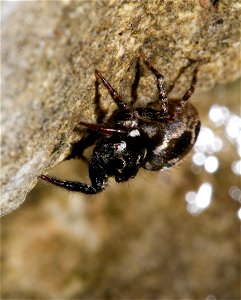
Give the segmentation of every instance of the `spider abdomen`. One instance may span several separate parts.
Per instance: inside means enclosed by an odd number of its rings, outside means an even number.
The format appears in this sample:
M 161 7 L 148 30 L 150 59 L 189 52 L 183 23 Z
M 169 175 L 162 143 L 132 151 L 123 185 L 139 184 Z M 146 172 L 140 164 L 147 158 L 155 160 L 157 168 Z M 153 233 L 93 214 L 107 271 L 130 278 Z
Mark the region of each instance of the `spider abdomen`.
M 168 136 L 166 136 L 160 145 L 150 150 L 148 153 L 144 168 L 148 170 L 157 171 L 162 169 L 166 169 L 174 166 L 186 156 L 192 148 L 196 140 L 196 135 L 200 129 L 200 122 L 196 125 L 195 136 L 193 131 L 184 131 L 181 135 L 176 138 L 171 138 Z
M 144 127 L 143 131 L 146 136 L 147 141 L 148 149 L 147 155 L 145 163 L 143 167 L 148 170 L 156 171 L 169 168 L 177 164 L 183 157 L 187 155 L 192 148 L 196 140 L 199 133 L 201 124 L 199 118 L 197 110 L 190 104 L 188 103 L 179 113 L 175 118 L 170 117 L 170 121 L 162 122 L 157 122 Z

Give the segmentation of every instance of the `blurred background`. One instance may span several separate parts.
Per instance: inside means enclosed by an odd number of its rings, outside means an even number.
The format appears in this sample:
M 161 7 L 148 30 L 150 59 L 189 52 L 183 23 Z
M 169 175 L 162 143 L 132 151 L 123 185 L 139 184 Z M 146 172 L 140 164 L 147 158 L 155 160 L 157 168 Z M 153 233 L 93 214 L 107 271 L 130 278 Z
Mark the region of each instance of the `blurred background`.
M 95 196 L 88 196 L 78 193 L 70 193 L 41 181 L 36 185 L 20 208 L 1 219 L 1 299 L 176 299 L 240 299 L 240 223 L 241 215 L 240 204 L 241 200 L 240 179 L 241 172 L 240 121 L 240 80 L 228 85 L 215 87 L 212 91 L 205 93 L 195 93 L 191 100 L 200 113 L 202 128 L 197 142 L 191 153 L 175 168 L 161 172 L 153 172 L 141 171 L 135 179 L 123 184 L 117 184 L 112 178 L 105 191 Z M 82 161 L 73 160 L 64 162 L 52 170 L 51 174 L 61 178 L 89 182 L 88 165 Z M 7 17 L 15 3 L 11 3 L 2 16 Z
M 176 168 L 162 172 L 153 172 L 141 171 L 135 179 L 123 184 L 118 184 L 111 180 L 107 189 L 99 195 L 87 197 L 81 194 L 68 192 L 40 181 L 19 209 L 1 219 L 2 261 L 2 271 L 1 282 L 3 299 L 61 299 L 175 299 L 240 299 L 240 234 L 239 225 L 241 217 L 240 203 L 241 199 L 240 182 L 240 83 L 236 82 L 226 86 L 219 86 L 207 93 L 194 94 L 191 101 L 199 110 L 202 122 L 201 133 L 191 154 Z M 84 162 L 73 160 L 62 163 L 51 172 L 56 176 L 88 182 L 88 166 Z

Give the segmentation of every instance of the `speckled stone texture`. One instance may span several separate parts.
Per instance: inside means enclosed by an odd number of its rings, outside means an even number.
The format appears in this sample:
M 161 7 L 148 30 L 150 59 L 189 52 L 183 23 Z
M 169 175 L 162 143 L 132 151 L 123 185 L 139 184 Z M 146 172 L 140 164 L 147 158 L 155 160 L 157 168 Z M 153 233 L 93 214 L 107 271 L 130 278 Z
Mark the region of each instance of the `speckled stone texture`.
M 231 82 L 239 77 L 240 22 L 239 1 L 229 1 L 221 0 L 213 7 L 208 0 L 192 1 L 169 1 L 55 1 L 21 2 L 18 10 L 5 21 L 2 30 L 2 152 L 2 214 L 11 213 L 1 218 L 1 298 L 5 300 L 63 299 L 68 300 L 185 300 L 240 300 L 240 219 L 237 215 L 241 200 L 240 177 L 234 171 L 234 164 L 239 160 L 237 142 L 233 137 L 237 127 L 237 120 L 240 107 L 240 82 Z M 74 130 L 78 120 L 95 122 L 96 118 L 93 102 L 94 90 L 94 69 L 98 68 L 123 95 L 127 102 L 130 98 L 130 90 L 136 60 L 140 47 L 150 60 L 165 76 L 167 85 L 170 85 L 181 67 L 187 64 L 187 58 L 207 59 L 200 69 L 197 91 L 191 100 L 200 113 L 202 128 L 210 131 L 203 140 L 211 142 L 218 137 L 222 147 L 217 151 L 205 152 L 206 157 L 215 156 L 218 161 L 218 169 L 212 174 L 203 166 L 197 166 L 193 161 L 193 152 L 177 167 L 165 172 L 153 172 L 141 171 L 135 179 L 123 184 L 117 184 L 111 179 L 106 190 L 98 195 L 89 197 L 79 193 L 69 193 L 41 181 L 32 189 L 39 174 L 48 172 L 61 178 L 89 182 L 87 165 L 82 161 L 71 160 L 58 164 L 68 155 L 71 143 L 82 137 L 83 132 Z M 144 68 L 138 93 L 140 102 L 144 104 L 155 97 L 154 80 Z M 191 211 L 187 196 L 191 192 L 197 193 L 204 183 L 209 183 L 212 192 L 209 200 L 207 194 L 199 199 L 199 205 L 207 204 L 198 212 Z M 187 70 L 177 83 L 173 96 L 180 96 L 190 83 L 191 70 Z M 210 114 L 213 105 L 221 107 L 226 118 L 220 126 L 211 121 Z M 105 90 L 101 88 L 101 103 L 110 115 L 115 107 Z
M 62 1 L 20 2 L 17 10 L 4 22 L 2 32 L 2 177 L 1 215 L 4 215 L 20 206 L 27 194 L 37 182 L 37 177 L 62 161 L 68 154 L 72 143 L 81 138 L 81 133 L 74 130 L 79 120 L 95 122 L 96 118 L 93 102 L 94 89 L 93 85 L 95 68 L 99 68 L 128 102 L 134 71 L 134 65 L 140 48 L 150 60 L 165 76 L 168 85 L 180 68 L 187 63 L 187 59 L 202 59 L 206 61 L 200 69 L 198 89 L 209 89 L 217 83 L 226 83 L 240 77 L 239 59 L 240 35 L 238 1 L 219 1 L 218 5 L 213 6 L 209 1 L 195 1 Z M 141 102 L 145 103 L 155 96 L 155 90 L 150 83 L 150 75 L 145 74 L 139 93 Z M 187 88 L 190 71 L 177 82 L 175 93 L 179 95 Z M 102 91 L 103 106 L 110 114 L 115 107 L 106 91 Z

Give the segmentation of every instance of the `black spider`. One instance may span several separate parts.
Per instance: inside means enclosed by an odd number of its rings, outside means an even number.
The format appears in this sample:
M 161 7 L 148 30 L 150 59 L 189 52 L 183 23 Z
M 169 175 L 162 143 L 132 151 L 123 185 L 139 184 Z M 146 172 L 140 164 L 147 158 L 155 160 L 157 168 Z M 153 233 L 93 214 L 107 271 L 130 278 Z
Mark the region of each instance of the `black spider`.
M 164 86 L 164 77 L 151 65 L 141 51 L 140 55 L 148 69 L 153 73 L 156 79 L 158 94 L 158 101 L 151 103 L 144 107 L 133 107 L 137 99 L 137 89 L 140 78 L 140 66 L 138 58 L 136 69 L 136 76 L 132 88 L 132 100 L 129 104 L 123 101 L 121 96 L 117 92 L 101 74 L 98 70 L 95 71 L 96 80 L 95 84 L 96 98 L 98 104 L 99 100 L 98 86 L 101 83 L 105 86 L 118 107 L 106 124 L 100 120 L 104 115 L 103 111 L 100 113 L 99 124 L 91 124 L 83 122 L 79 122 L 79 124 L 88 128 L 91 133 L 86 140 L 85 147 L 80 141 L 74 149 L 71 157 L 81 157 L 84 149 L 92 144 L 97 143 L 89 160 L 89 176 L 91 181 L 91 185 L 72 181 L 64 181 L 44 175 L 41 178 L 51 183 L 71 191 L 78 191 L 87 194 L 94 194 L 103 190 L 106 186 L 108 177 L 114 176 L 117 182 L 127 181 L 131 178 L 135 177 L 140 168 L 156 171 L 172 167 L 182 160 L 185 155 L 191 150 L 198 136 L 200 129 L 200 122 L 197 110 L 188 100 L 194 91 L 197 79 L 198 66 L 195 68 L 190 88 L 185 93 L 181 99 L 169 99 L 168 94 L 174 85 L 170 86 L 168 93 Z M 187 66 L 182 69 L 177 77 L 178 78 L 184 70 Z

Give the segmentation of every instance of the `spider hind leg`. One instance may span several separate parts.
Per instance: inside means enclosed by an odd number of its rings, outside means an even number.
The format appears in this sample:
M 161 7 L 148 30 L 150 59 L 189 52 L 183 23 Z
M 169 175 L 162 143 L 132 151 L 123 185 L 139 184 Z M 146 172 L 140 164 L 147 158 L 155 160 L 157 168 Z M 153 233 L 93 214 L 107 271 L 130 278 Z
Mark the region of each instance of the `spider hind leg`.
M 183 102 L 189 101 L 188 100 L 192 95 L 194 93 L 197 81 L 198 66 L 196 66 L 196 68 L 194 70 L 192 79 L 191 84 L 189 88 L 185 93 L 181 99 L 182 103 Z
M 154 75 L 156 79 L 156 84 L 158 92 L 158 100 L 160 104 L 163 111 L 164 115 L 167 115 L 168 113 L 168 98 L 165 86 L 164 79 L 163 75 L 155 68 L 152 65 L 147 59 L 143 52 L 141 50 L 140 54 L 144 62 L 147 67 Z

